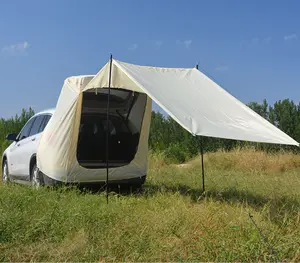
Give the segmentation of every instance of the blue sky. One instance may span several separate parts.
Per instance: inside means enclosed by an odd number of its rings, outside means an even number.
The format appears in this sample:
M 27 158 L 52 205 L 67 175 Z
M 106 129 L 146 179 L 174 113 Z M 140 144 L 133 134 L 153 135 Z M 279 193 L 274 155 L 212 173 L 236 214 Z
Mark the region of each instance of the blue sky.
M 68 76 L 83 74 L 95 74 L 108 60 L 111 51 L 116 59 L 132 63 L 148 65 L 172 67 L 192 67 L 199 61 L 199 69 L 212 78 L 225 89 L 244 102 L 261 101 L 265 98 L 271 103 L 280 99 L 289 98 L 298 103 L 300 99 L 300 1 L 205 1 L 145 0 L 73 1 L 64 0 L 12 1 L 0 1 L 0 117 L 8 117 L 20 112 L 22 108 L 32 106 L 36 111 L 55 106 L 64 80 Z

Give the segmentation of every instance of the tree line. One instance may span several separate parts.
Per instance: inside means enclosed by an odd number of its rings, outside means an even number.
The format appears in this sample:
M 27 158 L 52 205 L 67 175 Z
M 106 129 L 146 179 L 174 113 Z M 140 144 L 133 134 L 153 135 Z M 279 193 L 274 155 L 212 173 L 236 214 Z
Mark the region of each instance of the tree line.
M 168 158 L 178 162 L 183 162 L 199 153 L 200 143 L 201 138 L 198 136 L 193 136 L 179 125 L 170 117 L 166 117 L 161 113 L 152 111 L 152 116 L 149 141 L 150 151 L 163 153 Z M 297 141 L 300 141 L 300 104 L 295 104 L 292 100 L 287 99 L 278 101 L 273 105 L 269 105 L 265 99 L 262 103 L 250 102 L 248 106 L 271 123 L 289 135 Z M 211 152 L 221 150 L 228 151 L 238 147 L 240 148 L 247 147 L 254 147 L 261 150 L 268 151 L 288 150 L 297 151 L 296 147 L 275 145 L 271 144 L 255 143 L 240 141 L 207 137 L 202 138 L 205 152 Z M 0 151 L 1 155 L 10 142 L 5 139 L 7 134 L 12 133 L 19 133 L 21 129 L 30 117 L 34 115 L 33 108 L 23 109 L 20 115 L 8 119 L 0 118 Z
M 238 147 L 240 148 L 251 147 L 268 152 L 285 150 L 298 152 L 298 147 L 270 144 L 249 142 L 217 138 L 193 136 L 179 125 L 170 117 L 166 117 L 158 112 L 153 112 L 150 132 L 149 145 L 151 150 L 155 152 L 163 152 L 166 157 L 175 161 L 182 162 L 198 154 L 200 149 L 200 140 L 203 140 L 204 152 L 211 152 L 220 150 L 229 151 Z M 287 99 L 278 101 L 273 105 L 269 105 L 265 99 L 262 103 L 250 102 L 248 106 L 264 118 L 299 142 L 300 140 L 300 104 L 296 105 L 292 100 Z

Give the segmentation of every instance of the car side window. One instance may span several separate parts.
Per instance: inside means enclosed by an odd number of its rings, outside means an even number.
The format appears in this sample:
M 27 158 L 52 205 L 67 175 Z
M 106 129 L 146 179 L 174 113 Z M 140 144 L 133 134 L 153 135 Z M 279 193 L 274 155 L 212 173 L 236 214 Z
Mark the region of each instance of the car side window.
M 28 137 L 30 133 L 31 128 L 33 124 L 35 121 L 36 117 L 34 118 L 33 118 L 30 120 L 29 121 L 23 128 L 21 131 L 21 132 L 18 137 L 18 140 L 22 140 Z
M 44 115 L 44 119 L 39 129 L 39 132 L 42 132 L 44 130 L 48 123 L 51 117 L 51 115 Z
M 29 136 L 32 136 L 37 134 L 41 131 L 39 131 L 41 125 L 44 120 L 45 115 L 38 115 L 35 119 L 35 120 L 29 134 Z

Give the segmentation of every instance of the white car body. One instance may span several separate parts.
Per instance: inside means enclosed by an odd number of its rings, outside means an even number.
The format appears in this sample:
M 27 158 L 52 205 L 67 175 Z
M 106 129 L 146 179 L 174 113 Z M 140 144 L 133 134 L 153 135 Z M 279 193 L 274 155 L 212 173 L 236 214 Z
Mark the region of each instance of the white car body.
M 9 178 L 12 180 L 20 180 L 29 181 L 31 173 L 32 165 L 36 164 L 36 155 L 39 142 L 43 131 L 47 125 L 51 117 L 54 112 L 54 109 L 50 109 L 38 113 L 31 117 L 28 121 L 24 126 L 21 131 L 18 135 L 16 141 L 13 141 L 10 145 L 4 152 L 2 158 L 2 164 L 6 159 Z M 23 139 L 22 137 L 27 134 Z

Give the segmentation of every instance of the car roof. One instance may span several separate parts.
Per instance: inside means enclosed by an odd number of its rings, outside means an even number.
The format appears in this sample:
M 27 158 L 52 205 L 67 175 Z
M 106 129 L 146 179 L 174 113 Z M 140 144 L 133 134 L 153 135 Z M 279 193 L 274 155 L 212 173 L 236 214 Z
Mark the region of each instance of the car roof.
M 51 108 L 49 109 L 48 109 L 38 112 L 33 116 L 35 116 L 43 114 L 51 114 L 52 116 L 53 112 L 54 114 L 55 108 Z

